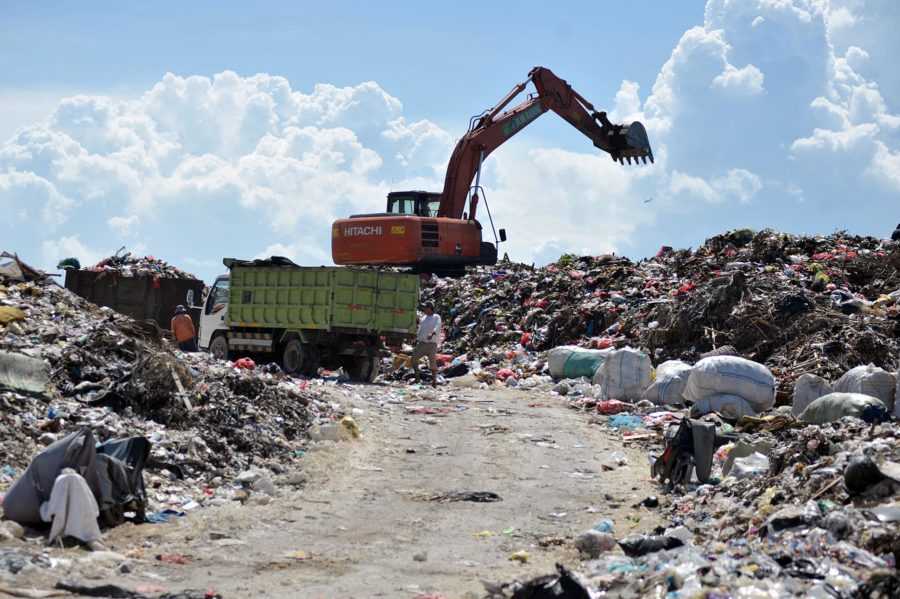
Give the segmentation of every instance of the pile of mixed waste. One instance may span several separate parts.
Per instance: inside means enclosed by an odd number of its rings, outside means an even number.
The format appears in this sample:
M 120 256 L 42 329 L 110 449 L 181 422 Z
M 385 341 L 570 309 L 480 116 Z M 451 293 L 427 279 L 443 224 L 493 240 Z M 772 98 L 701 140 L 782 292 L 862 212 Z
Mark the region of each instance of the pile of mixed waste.
M 871 424 L 851 417 L 812 427 L 778 413 L 759 419 L 748 419 L 732 428 L 715 417 L 690 422 L 683 430 L 708 424 L 716 439 L 709 448 L 707 467 L 702 465 L 699 435 L 687 444 L 704 483 L 695 478 L 665 487 L 668 494 L 646 499 L 639 509 L 661 510 L 669 519 L 669 526 L 626 536 L 617 535 L 611 521 L 603 521 L 573 540 L 583 559 L 574 573 L 560 567 L 560 573 L 497 586 L 490 597 L 588 599 L 592 597 L 758 597 L 887 598 L 900 596 L 900 427 L 895 423 Z M 665 451 L 680 451 L 671 434 L 666 436 Z
M 311 425 L 330 416 L 330 407 L 310 382 L 291 379 L 275 368 L 242 369 L 204 354 L 176 354 L 155 325 L 140 322 L 93 304 L 44 279 L 32 270 L 31 274 L 0 275 L 0 493 L 10 485 L 41 450 L 76 431 L 88 428 L 99 442 L 118 438 L 145 437 L 153 444 L 147 465 L 151 508 L 189 509 L 205 502 L 236 495 L 232 484 L 241 472 L 253 469 L 281 472 L 303 452 Z
M 448 320 L 447 369 L 467 364 L 466 383 L 551 389 L 574 407 L 592 411 L 592 420 L 626 442 L 646 447 L 651 463 L 648 474 L 659 481 L 660 493 L 635 508 L 662 510 L 669 526 L 635 535 L 618 535 L 608 520 L 572 540 L 584 560 L 573 573 L 565 568 L 537 579 L 493 586 L 491 597 L 734 597 L 739 596 L 900 597 L 900 418 L 897 331 L 900 318 L 900 255 L 895 242 L 839 234 L 813 238 L 739 231 L 713 238 L 695 252 L 662 249 L 657 257 L 636 264 L 620 258 L 565 258 L 543 270 L 509 264 L 456 281 L 437 281 L 428 293 Z M 617 469 L 619 457 L 599 456 L 604 468 Z
M 790 397 L 796 375 L 806 372 L 833 379 L 854 366 L 870 363 L 894 371 L 900 356 L 896 339 L 900 333 L 900 246 L 897 242 L 837 233 L 828 236 L 804 237 L 765 231 L 740 230 L 713 237 L 694 251 L 663 247 L 656 257 L 638 262 L 611 255 L 595 257 L 564 256 L 557 262 L 541 268 L 509 263 L 479 269 L 460 279 L 436 279 L 422 291 L 425 299 L 433 301 L 444 320 L 446 332 L 444 351 L 484 368 L 511 368 L 519 379 L 540 372 L 539 352 L 569 343 L 597 349 L 632 346 L 647 350 L 655 364 L 671 359 L 694 361 L 710 351 L 731 352 L 767 365 L 778 376 L 780 404 Z
M 85 269 L 96 272 L 112 272 L 124 277 L 147 276 L 159 278 L 196 280 L 197 277 L 174 266 L 161 259 L 151 256 L 140 256 L 134 255 L 130 252 L 124 252 L 124 248 L 115 254 L 103 259 L 96 264 Z M 81 265 L 77 258 L 69 258 L 60 262 L 59 267 L 64 269 L 69 268 L 79 269 Z

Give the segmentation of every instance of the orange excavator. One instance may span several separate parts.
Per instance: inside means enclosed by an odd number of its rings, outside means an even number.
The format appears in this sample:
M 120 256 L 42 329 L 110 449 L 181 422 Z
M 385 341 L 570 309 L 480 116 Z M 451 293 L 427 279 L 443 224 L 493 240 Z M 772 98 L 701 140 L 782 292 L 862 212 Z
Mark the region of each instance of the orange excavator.
M 407 267 L 415 271 L 454 275 L 462 274 L 466 266 L 496 263 L 499 243 L 506 240 L 505 229 L 500 229 L 498 239 L 488 207 L 487 211 L 495 243 L 482 241 L 482 225 L 476 218 L 479 202 L 485 195 L 480 183 L 481 168 L 489 154 L 548 110 L 552 110 L 588 137 L 597 148 L 604 151 L 621 164 L 654 161 L 645 127 L 638 121 L 625 125 L 612 124 L 604 112 L 598 111 L 568 84 L 545 67 L 535 67 L 529 72 L 527 80 L 517 85 L 494 107 L 471 119 L 468 131 L 458 142 L 448 164 L 442 192 L 400 191 L 388 193 L 386 213 L 356 215 L 335 221 L 332 228 L 332 256 L 335 263 L 341 265 L 373 265 Z M 503 111 L 527 86 L 530 81 L 537 90 L 514 108 Z

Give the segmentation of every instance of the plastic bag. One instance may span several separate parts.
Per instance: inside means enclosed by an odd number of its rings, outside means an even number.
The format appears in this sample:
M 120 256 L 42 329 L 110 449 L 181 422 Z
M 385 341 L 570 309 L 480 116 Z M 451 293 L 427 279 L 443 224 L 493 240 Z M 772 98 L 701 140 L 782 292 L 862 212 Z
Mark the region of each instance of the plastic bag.
M 769 469 L 769 460 L 767 456 L 759 452 L 755 452 L 749 456 L 737 458 L 734 460 L 730 475 L 738 479 L 742 479 L 756 477 L 767 473 Z

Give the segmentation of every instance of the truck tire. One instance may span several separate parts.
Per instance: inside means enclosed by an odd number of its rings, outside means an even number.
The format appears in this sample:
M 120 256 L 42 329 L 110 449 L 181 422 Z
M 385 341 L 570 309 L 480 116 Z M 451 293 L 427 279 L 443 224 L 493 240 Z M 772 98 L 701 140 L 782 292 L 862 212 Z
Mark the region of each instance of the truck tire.
M 314 377 L 318 375 L 318 370 L 321 363 L 321 353 L 318 347 L 314 346 L 315 345 L 303 344 L 304 354 L 304 359 L 302 369 L 302 375 L 309 377 Z
M 229 360 L 229 346 L 227 338 L 225 334 L 218 334 L 211 340 L 209 347 L 209 353 L 214 357 L 218 359 L 225 360 Z
M 307 362 L 306 355 L 306 351 L 299 338 L 292 338 L 287 343 L 282 353 L 282 367 L 285 373 L 290 374 L 298 374 L 304 371 L 304 362 Z
M 376 356 L 355 356 L 349 360 L 348 374 L 353 382 L 361 382 L 372 383 L 379 374 L 380 366 L 380 359 Z

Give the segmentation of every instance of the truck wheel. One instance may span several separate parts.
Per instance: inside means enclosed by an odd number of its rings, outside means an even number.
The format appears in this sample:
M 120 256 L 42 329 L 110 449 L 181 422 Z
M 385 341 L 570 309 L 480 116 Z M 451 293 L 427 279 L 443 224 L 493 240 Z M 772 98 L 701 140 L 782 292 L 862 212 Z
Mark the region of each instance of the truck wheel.
M 301 372 L 304 365 L 305 353 L 303 345 L 299 339 L 293 337 L 286 345 L 282 354 L 282 367 L 285 373 L 290 374 L 296 374 Z
M 214 337 L 210 343 L 209 351 L 212 356 L 218 359 L 227 360 L 229 356 L 229 347 L 227 337 L 223 334 L 219 334 Z
M 372 383 L 379 373 L 380 367 L 380 359 L 376 356 L 359 356 L 351 358 L 348 373 L 352 381 Z
M 303 376 L 312 377 L 317 376 L 321 361 L 321 354 L 318 348 L 313 345 L 303 345 L 304 355 L 304 359 L 302 369 Z

